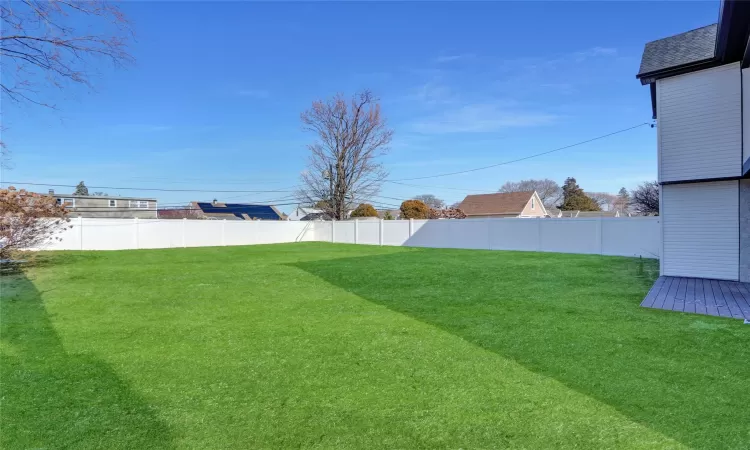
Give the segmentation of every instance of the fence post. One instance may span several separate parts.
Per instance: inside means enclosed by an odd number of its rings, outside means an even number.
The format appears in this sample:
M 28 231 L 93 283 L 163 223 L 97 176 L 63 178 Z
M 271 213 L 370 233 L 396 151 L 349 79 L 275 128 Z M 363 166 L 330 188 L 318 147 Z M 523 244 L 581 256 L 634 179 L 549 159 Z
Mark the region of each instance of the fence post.
M 354 243 L 356 244 L 358 243 L 359 223 L 359 219 L 355 219 L 354 222 Z
M 335 219 L 332 218 L 331 221 L 331 243 L 335 243 Z
M 542 233 L 543 235 L 542 228 L 542 219 L 540 218 L 538 219 L 537 220 L 537 251 L 541 252 L 542 250 Z
M 487 248 L 488 250 L 492 250 L 491 237 L 491 229 L 493 221 L 490 219 L 486 219 L 487 227 Z
M 79 249 L 83 251 L 84 246 L 83 245 L 83 234 L 84 236 L 83 229 L 83 220 L 82 216 L 79 215 L 78 219 L 79 233 Z
M 226 219 L 222 219 L 221 234 L 221 240 L 222 246 L 226 246 L 225 231 L 225 229 Z
M 384 245 L 384 219 L 379 219 L 379 245 L 382 246 Z
M 139 249 L 139 235 L 138 237 L 139 231 L 139 221 L 138 217 L 134 217 L 134 235 L 135 249 Z
M 410 218 L 409 221 L 409 237 L 412 237 L 414 228 L 414 219 Z
M 603 243 L 602 230 L 603 220 L 602 216 L 598 217 L 596 235 L 597 233 L 599 251 L 600 255 L 603 254 Z
M 186 224 L 187 218 L 183 218 L 182 221 L 182 247 L 185 248 L 186 246 Z

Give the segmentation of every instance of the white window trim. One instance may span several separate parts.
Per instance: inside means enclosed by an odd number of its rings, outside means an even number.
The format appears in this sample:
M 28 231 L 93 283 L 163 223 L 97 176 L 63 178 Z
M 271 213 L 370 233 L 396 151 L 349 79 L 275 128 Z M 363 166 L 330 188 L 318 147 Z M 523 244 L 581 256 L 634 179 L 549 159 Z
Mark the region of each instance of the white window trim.
M 108 206 L 111 207 L 117 207 L 117 200 L 113 200 L 111 199 L 109 200 L 108 201 Z
M 129 207 L 135 209 L 149 209 L 150 203 L 149 201 L 143 200 L 130 200 L 129 203 Z
M 63 206 L 75 208 L 75 198 L 62 198 L 62 197 L 57 199 L 57 203 L 59 206 Z M 70 201 L 70 205 L 66 205 L 66 201 Z

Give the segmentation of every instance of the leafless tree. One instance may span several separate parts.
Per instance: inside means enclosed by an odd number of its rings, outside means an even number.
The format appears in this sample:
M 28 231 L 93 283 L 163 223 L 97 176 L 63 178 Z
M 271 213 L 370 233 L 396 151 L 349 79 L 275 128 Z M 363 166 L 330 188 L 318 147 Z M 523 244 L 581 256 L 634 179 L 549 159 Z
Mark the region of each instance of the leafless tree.
M 311 153 L 307 168 L 301 175 L 302 188 L 296 193 L 302 203 L 320 205 L 325 213 L 338 220 L 344 219 L 352 205 L 367 201 L 378 194 L 387 173 L 378 158 L 386 153 L 393 134 L 382 115 L 378 101 L 370 91 L 366 90 L 356 94 L 348 101 L 340 94 L 328 100 L 314 102 L 311 108 L 301 114 L 303 128 L 318 135 L 316 142 L 307 146 Z
M 419 195 L 414 197 L 415 200 L 420 200 L 428 206 L 433 209 L 438 209 L 436 210 L 444 209 L 446 206 L 445 202 L 441 199 L 437 198 L 434 194 L 425 194 Z
M 658 182 L 653 181 L 651 182 L 644 182 L 631 192 L 631 205 L 633 210 L 640 215 L 659 215 L 659 187 Z
M 562 190 L 559 184 L 553 180 L 549 179 L 530 179 L 514 182 L 505 182 L 498 191 L 503 193 L 529 191 L 536 191 L 546 208 L 551 207 L 559 203 L 562 197 Z
M 586 194 L 593 199 L 603 210 L 609 211 L 614 210 L 617 203 L 617 195 L 604 192 L 590 192 Z
M 127 50 L 127 46 L 133 35 L 127 20 L 118 7 L 103 0 L 8 0 L 0 2 L 0 71 L 2 75 L 0 82 L 0 100 L 20 104 L 31 104 L 55 108 L 54 103 L 40 95 L 44 86 L 62 89 L 68 83 L 84 85 L 91 89 L 92 64 L 95 60 L 104 59 L 118 67 L 133 61 Z M 8 167 L 9 151 L 0 139 L 0 166 Z M 0 132 L 5 128 L 0 124 Z
M 40 85 L 50 85 L 61 89 L 68 82 L 81 84 L 91 87 L 89 63 L 98 58 L 103 58 L 118 66 L 131 61 L 131 57 L 127 52 L 127 45 L 132 36 L 128 21 L 118 7 L 101 0 L 20 0 L 0 2 L 0 19 L 2 26 L 0 33 L 0 65 L 3 74 L 0 89 L 6 98 L 16 102 L 28 102 L 39 105 L 54 106 L 38 96 Z M 106 30 L 100 34 L 90 30 Z

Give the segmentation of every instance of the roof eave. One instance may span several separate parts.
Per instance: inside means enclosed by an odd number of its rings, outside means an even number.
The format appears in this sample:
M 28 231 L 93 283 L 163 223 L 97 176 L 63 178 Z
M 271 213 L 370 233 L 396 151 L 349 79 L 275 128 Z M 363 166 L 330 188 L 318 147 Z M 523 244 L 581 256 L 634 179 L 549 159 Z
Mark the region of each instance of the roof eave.
M 719 63 L 719 60 L 715 57 L 705 59 L 681 65 L 655 71 L 637 74 L 636 77 L 644 85 L 651 84 L 659 79 L 669 77 L 713 67 Z

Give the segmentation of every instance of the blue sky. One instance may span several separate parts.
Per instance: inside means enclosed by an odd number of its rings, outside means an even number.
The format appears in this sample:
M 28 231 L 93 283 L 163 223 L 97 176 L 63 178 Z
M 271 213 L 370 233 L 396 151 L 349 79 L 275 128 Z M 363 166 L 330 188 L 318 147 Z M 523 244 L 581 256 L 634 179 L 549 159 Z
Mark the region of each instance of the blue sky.
M 369 3 L 123 2 L 122 8 L 134 25 L 137 39 L 130 49 L 137 62 L 125 71 L 98 65 L 94 93 L 81 87 L 41 92 L 59 107 L 55 111 L 3 102 L 4 140 L 11 149 L 13 169 L 3 174 L 4 181 L 74 184 L 83 179 L 89 185 L 218 190 L 288 190 L 297 183 L 308 153 L 304 145 L 314 138 L 301 130 L 299 115 L 314 100 L 369 87 L 381 98 L 382 109 L 395 133 L 389 154 L 383 160 L 393 180 L 468 169 L 523 157 L 587 139 L 651 120 L 649 91 L 634 78 L 645 42 L 716 22 L 719 2 L 679 2 Z M 384 184 L 382 195 L 399 199 L 430 192 L 452 203 L 468 193 L 495 191 L 504 181 L 546 177 L 561 181 L 573 175 L 585 190 L 615 192 L 622 186 L 631 188 L 656 176 L 655 130 L 644 127 L 621 135 L 530 160 L 473 173 L 411 182 L 429 187 Z M 261 201 L 286 197 L 289 193 L 207 193 L 143 191 L 134 193 L 154 196 L 165 204 L 192 200 Z M 107 189 L 110 194 L 130 195 L 135 192 Z M 380 198 L 383 205 L 401 202 Z

